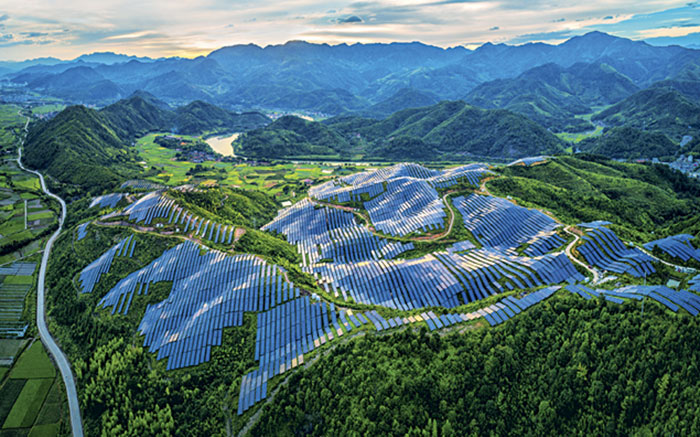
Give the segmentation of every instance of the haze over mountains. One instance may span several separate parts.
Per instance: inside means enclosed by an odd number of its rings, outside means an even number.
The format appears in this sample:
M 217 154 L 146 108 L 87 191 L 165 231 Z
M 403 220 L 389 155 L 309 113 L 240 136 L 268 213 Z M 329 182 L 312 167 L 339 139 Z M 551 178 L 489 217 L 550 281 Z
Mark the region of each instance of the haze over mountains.
M 72 61 L 31 65 L 7 75 L 15 83 L 25 83 L 32 89 L 78 102 L 104 105 L 128 96 L 136 90 L 145 90 L 170 103 L 180 104 L 199 99 L 230 107 L 320 111 L 330 115 L 365 109 L 391 98 L 399 91 L 408 88 L 444 101 L 464 98 L 477 86 L 496 79 L 514 78 L 533 68 L 552 63 L 566 70 L 580 63 L 570 74 L 587 68 L 584 64 L 605 65 L 609 76 L 624 76 L 635 86 L 644 88 L 657 81 L 669 79 L 700 59 L 700 51 L 675 46 L 658 47 L 593 31 L 558 45 L 534 43 L 517 46 L 486 44 L 473 51 L 460 47 L 445 49 L 416 42 L 412 43 L 329 45 L 295 41 L 263 48 L 252 44 L 225 47 L 195 59 L 169 58 L 156 60 L 103 53 L 82 56 Z
M 604 128 L 603 134 L 577 143 L 576 148 L 618 158 L 670 157 L 680 153 L 681 138 L 700 135 L 700 51 L 676 46 L 658 47 L 593 31 L 558 45 L 530 44 L 515 46 L 486 44 L 472 52 L 462 47 L 444 49 L 419 43 L 363 44 L 328 46 L 297 41 L 262 48 L 251 44 L 226 47 L 195 59 L 170 58 L 157 60 L 102 53 L 82 56 L 74 61 L 29 65 L 4 76 L 16 85 L 70 102 L 106 106 L 100 111 L 69 108 L 29 137 L 27 158 L 36 168 L 46 168 L 41 156 L 46 147 L 58 147 L 68 170 L 56 171 L 66 183 L 74 183 L 78 171 L 72 171 L 71 157 L 91 151 L 101 138 L 118 153 L 104 155 L 110 159 L 131 153 L 127 145 L 137 136 L 154 131 L 189 133 L 247 131 L 235 144 L 238 153 L 254 158 L 297 158 L 350 159 L 354 157 L 393 160 L 513 159 L 535 154 L 564 152 L 570 145 L 554 134 L 562 132 L 578 134 Z M 316 123 L 288 115 L 274 122 L 258 112 L 233 113 L 252 110 L 308 111 L 322 114 L 328 119 Z M 87 130 L 79 139 L 72 133 Z

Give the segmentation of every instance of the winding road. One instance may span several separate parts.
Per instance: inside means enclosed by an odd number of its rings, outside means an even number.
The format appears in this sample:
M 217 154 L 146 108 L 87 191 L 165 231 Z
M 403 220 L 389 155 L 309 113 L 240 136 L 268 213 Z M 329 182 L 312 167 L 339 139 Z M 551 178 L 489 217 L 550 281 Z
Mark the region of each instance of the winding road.
M 574 236 L 574 240 L 569 244 L 567 246 L 565 250 L 566 254 L 570 260 L 576 263 L 584 268 L 588 271 L 593 275 L 593 280 L 590 284 L 596 284 L 600 280 L 600 276 L 597 270 L 590 268 L 584 263 L 578 259 L 573 255 L 571 251 L 576 244 L 579 240 L 580 236 L 570 230 L 570 226 L 568 226 L 563 229 L 567 233 Z
M 52 245 L 61 233 L 66 215 L 66 204 L 62 199 L 48 190 L 43 175 L 37 171 L 26 169 L 21 162 L 23 139 L 18 149 L 17 163 L 22 170 L 35 174 L 39 177 L 42 190 L 49 196 L 57 200 L 61 206 L 61 212 L 58 229 L 52 234 L 47 243 L 42 257 L 37 288 L 37 309 L 36 320 L 40 338 L 53 358 L 62 376 L 67 393 L 73 437 L 83 437 L 82 423 L 75 381 L 70 364 L 66 357 L 50 333 L 46 323 L 45 304 L 45 279 L 48 262 Z M 29 116 L 24 129 L 26 133 L 29 122 Z

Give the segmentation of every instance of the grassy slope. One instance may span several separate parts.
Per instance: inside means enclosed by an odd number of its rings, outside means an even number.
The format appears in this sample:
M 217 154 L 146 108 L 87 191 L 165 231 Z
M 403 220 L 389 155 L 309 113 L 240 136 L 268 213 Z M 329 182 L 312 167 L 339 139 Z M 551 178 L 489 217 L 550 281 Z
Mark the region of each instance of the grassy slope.
M 587 160 L 570 157 L 560 157 L 546 164 L 532 167 L 510 167 L 503 170 L 504 177 L 489 182 L 488 186 L 494 194 L 503 196 L 512 195 L 519 203 L 549 210 L 564 222 L 575 224 L 583 221 L 608 220 L 625 230 L 627 234 L 645 241 L 669 232 L 668 228 L 674 223 L 689 219 L 700 212 L 697 196 L 700 191 L 698 184 L 662 166 L 627 164 L 596 158 Z

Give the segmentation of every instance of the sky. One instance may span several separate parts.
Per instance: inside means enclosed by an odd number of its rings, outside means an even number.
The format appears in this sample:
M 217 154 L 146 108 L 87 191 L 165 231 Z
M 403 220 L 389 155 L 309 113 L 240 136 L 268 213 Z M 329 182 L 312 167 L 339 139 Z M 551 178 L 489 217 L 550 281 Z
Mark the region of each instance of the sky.
M 636 0 L 506 0 L 490 1 L 468 0 L 369 0 L 365 1 L 301 0 L 54 0 L 0 0 L 0 60 L 20 60 L 51 56 L 63 59 L 72 59 L 82 54 L 104 51 L 154 57 L 178 56 L 195 57 L 227 45 L 254 43 L 262 46 L 296 40 L 330 44 L 405 41 L 418 41 L 443 47 L 463 46 L 475 48 L 486 42 L 516 44 L 531 42 L 559 43 L 573 36 L 597 30 L 632 39 L 644 39 L 653 43 L 695 45 L 700 49 L 700 1 Z

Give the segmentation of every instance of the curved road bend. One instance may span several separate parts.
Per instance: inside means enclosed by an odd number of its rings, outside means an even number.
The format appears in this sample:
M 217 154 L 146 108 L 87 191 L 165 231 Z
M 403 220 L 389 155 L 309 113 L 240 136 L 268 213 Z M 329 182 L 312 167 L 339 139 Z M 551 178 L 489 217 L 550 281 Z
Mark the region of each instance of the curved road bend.
M 588 271 L 593 275 L 593 279 L 592 284 L 596 284 L 600 280 L 600 276 L 598 272 L 594 269 L 589 268 L 586 264 L 581 261 L 574 256 L 571 251 L 580 238 L 578 234 L 571 232 L 569 225 L 563 229 L 567 233 L 574 236 L 574 240 L 566 247 L 565 251 L 570 260 L 575 262 L 584 268 Z
M 83 431 L 75 380 L 68 360 L 51 335 L 46 324 L 45 307 L 45 278 L 49 256 L 53 244 L 60 234 L 66 215 L 66 204 L 62 199 L 48 190 L 43 175 L 37 171 L 26 169 L 21 162 L 21 154 L 24 141 L 22 141 L 18 150 L 17 163 L 22 170 L 35 174 L 39 177 L 42 189 L 47 195 L 59 201 L 61 208 L 61 215 L 59 219 L 59 227 L 51 236 L 46 244 L 42 259 L 37 288 L 37 325 L 40 337 L 42 341 L 54 359 L 60 371 L 66 390 L 68 399 L 72 431 L 73 437 L 83 437 Z M 29 117 L 25 126 L 25 132 L 29 121 Z

